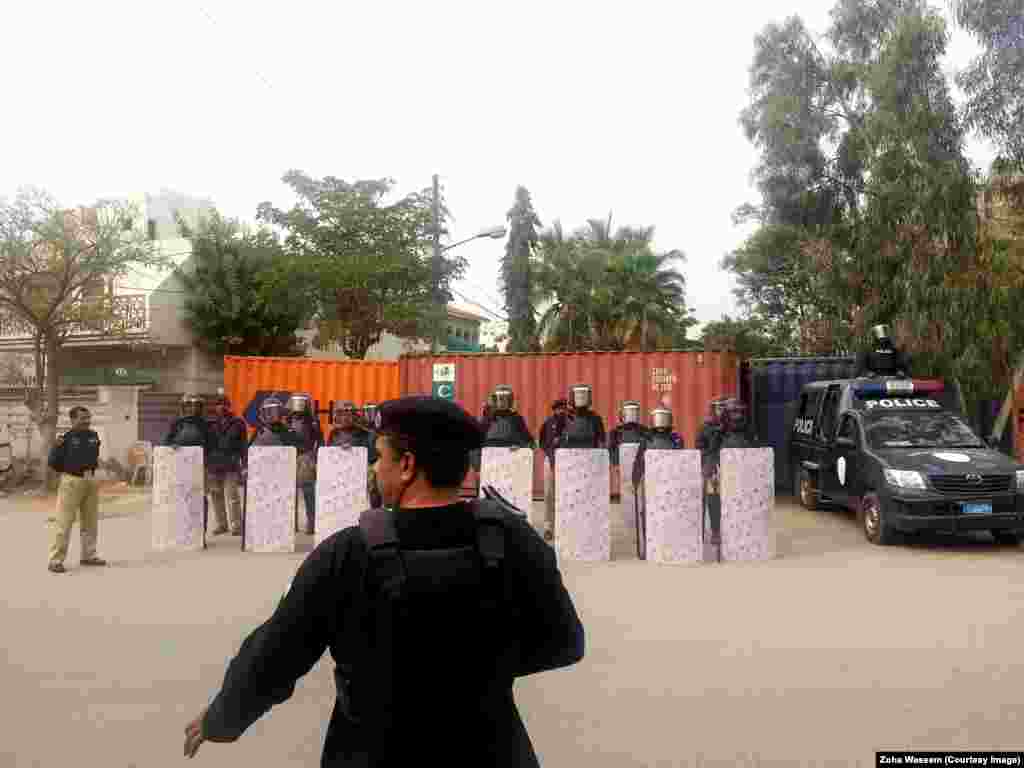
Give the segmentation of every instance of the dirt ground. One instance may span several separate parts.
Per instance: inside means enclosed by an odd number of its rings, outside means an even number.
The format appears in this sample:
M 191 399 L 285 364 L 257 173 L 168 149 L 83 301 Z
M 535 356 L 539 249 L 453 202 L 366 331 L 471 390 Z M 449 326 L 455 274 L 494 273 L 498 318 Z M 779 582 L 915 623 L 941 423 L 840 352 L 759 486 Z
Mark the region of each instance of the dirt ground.
M 670 567 L 638 562 L 623 531 L 616 531 L 615 561 L 605 564 L 563 563 L 563 572 L 587 630 L 587 658 L 574 667 L 517 681 L 516 697 L 538 753 L 545 766 L 872 766 L 877 749 L 1022 749 L 1024 611 L 1018 609 L 1024 586 L 1020 548 L 995 546 L 986 536 L 966 539 L 927 538 L 903 547 L 872 547 L 847 513 L 803 510 L 781 498 L 776 511 L 779 557 L 771 562 Z M 155 768 L 181 764 L 184 726 L 216 693 L 227 662 L 247 633 L 266 618 L 312 543 L 306 536 L 295 555 L 240 553 L 237 539 L 217 537 L 206 552 L 174 556 L 149 554 L 148 498 L 106 495 L 99 550 L 112 564 L 106 569 L 80 569 L 76 532 L 64 576 L 46 572 L 47 502 L 0 499 L 0 548 L 6 584 L 0 618 L 4 641 L 0 671 L 5 707 L 0 766 Z M 267 715 L 233 745 L 204 744 L 193 766 L 317 766 L 334 694 L 329 655 L 300 683 L 293 698 Z

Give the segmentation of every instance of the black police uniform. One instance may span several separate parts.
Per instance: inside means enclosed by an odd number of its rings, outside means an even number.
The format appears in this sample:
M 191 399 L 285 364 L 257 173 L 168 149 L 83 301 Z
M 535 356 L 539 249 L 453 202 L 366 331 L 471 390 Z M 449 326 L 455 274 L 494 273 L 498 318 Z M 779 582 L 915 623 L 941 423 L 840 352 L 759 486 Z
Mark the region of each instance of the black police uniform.
M 196 446 L 208 449 L 211 443 L 210 426 L 208 420 L 201 416 L 188 416 L 175 419 L 165 440 L 166 446 L 176 446 L 181 447 Z
M 377 520 L 386 512 L 393 522 L 406 585 L 401 611 L 369 614 L 366 583 L 392 584 L 375 571 L 366 528 L 347 528 L 327 538 L 308 556 L 271 618 L 248 637 L 227 670 L 223 687 L 205 714 L 203 728 L 207 737 L 236 738 L 273 706 L 291 697 L 297 679 L 309 671 L 328 648 L 335 661 L 339 693 L 327 732 L 321 768 L 430 764 L 514 767 L 539 765 L 513 697 L 514 678 L 573 664 L 583 657 L 584 631 L 557 568 L 554 552 L 523 519 L 511 513 L 498 512 L 502 532 L 500 570 L 486 573 L 483 566 L 459 567 L 454 554 L 479 544 L 481 527 L 471 504 L 459 503 L 445 507 L 364 513 L 362 521 Z M 417 396 L 381 405 L 384 433 L 393 428 L 411 437 L 421 450 L 466 452 L 481 443 L 479 424 L 452 402 Z M 479 621 L 484 583 L 496 590 L 488 595 L 498 608 L 490 623 Z M 390 622 L 391 664 L 379 657 L 384 617 Z M 479 584 L 467 586 L 465 573 L 480 570 Z M 374 703 L 388 699 L 391 713 L 376 711 Z
M 559 441 L 558 448 L 598 448 L 604 446 L 606 438 L 603 420 L 599 415 L 588 409 L 578 409 L 574 416 L 569 419 Z
M 909 355 L 889 344 L 877 344 L 875 348 L 869 351 L 858 353 L 856 367 L 856 377 L 874 374 L 881 376 L 900 376 L 907 377 L 911 376 L 910 362 Z
M 57 472 L 83 477 L 86 472 L 95 472 L 98 467 L 98 461 L 101 441 L 97 432 L 91 429 L 83 430 L 74 429 L 65 433 L 53 446 L 48 457 L 48 465 Z
M 229 414 L 219 419 L 211 420 L 208 425 L 209 447 L 207 458 L 208 469 L 213 472 L 237 472 L 241 467 L 246 449 L 247 437 L 247 431 L 245 423 L 240 417 Z
M 547 456 L 549 462 L 553 467 L 555 449 L 557 448 L 564 430 L 568 422 L 567 415 L 552 414 L 543 423 L 540 435 L 541 446 Z
M 532 445 L 534 440 L 524 419 L 519 412 L 511 411 L 495 411 L 486 425 L 484 443 L 484 447 L 526 447 Z
M 288 446 L 295 447 L 301 452 L 305 444 L 301 436 L 291 430 L 285 424 L 275 423 L 270 425 L 263 425 L 256 433 L 250 441 L 249 446 L 264 447 Z
M 611 466 L 619 466 L 620 460 L 619 449 L 622 444 L 640 444 L 648 437 L 648 431 L 643 425 L 635 423 L 617 425 L 609 435 L 608 446 Z

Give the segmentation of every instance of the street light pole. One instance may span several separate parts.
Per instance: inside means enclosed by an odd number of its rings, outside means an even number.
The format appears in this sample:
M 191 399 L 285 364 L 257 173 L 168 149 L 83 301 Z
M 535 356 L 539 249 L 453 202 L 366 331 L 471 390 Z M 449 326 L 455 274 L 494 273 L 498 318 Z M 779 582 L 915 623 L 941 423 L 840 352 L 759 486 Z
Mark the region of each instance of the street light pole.
M 433 196 L 432 200 L 433 222 L 433 258 L 432 263 L 435 319 L 433 323 L 431 351 L 433 355 L 438 351 L 440 332 L 444 310 L 441 292 L 441 275 L 442 269 L 440 239 L 440 208 L 439 175 L 433 174 Z
M 506 235 L 506 229 L 502 226 L 492 226 L 466 239 L 442 248 L 440 243 L 441 229 L 441 207 L 439 181 L 439 175 L 433 174 L 433 183 L 432 216 L 433 220 L 432 255 L 432 284 L 434 311 L 431 333 L 431 353 L 436 355 L 440 348 L 440 338 L 444 328 L 447 312 L 441 289 L 442 271 L 442 254 L 458 246 L 479 238 L 501 239 Z

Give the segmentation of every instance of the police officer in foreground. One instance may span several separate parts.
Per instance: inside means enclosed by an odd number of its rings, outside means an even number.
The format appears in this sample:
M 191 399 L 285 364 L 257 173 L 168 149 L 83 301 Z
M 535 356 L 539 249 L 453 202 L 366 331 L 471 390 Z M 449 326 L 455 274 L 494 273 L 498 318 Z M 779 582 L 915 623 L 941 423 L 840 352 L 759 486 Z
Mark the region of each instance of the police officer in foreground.
M 222 688 L 209 707 L 185 728 L 185 756 L 193 756 L 204 741 L 232 742 L 268 710 L 292 696 L 297 679 L 307 674 L 328 648 L 336 663 L 337 696 L 326 737 L 321 767 L 443 765 L 516 768 L 540 765 L 513 699 L 514 678 L 574 664 L 584 656 L 584 631 L 558 571 L 554 552 L 516 512 L 489 500 L 460 501 L 459 491 L 469 466 L 469 452 L 483 443 L 478 421 L 449 400 L 420 396 L 391 401 L 380 406 L 377 471 L 386 507 L 364 513 L 359 524 L 328 537 L 306 558 L 272 616 L 245 640 L 228 668 Z
M 684 447 L 683 438 L 673 430 L 673 413 L 668 407 L 658 407 L 651 412 L 651 428 L 644 433 L 633 468 L 632 479 L 636 491 L 634 500 L 637 524 L 637 552 L 640 559 L 646 559 L 646 498 L 644 482 L 646 453 L 647 449 L 668 450 L 678 450 Z
M 210 445 L 211 439 L 210 425 L 206 417 L 204 400 L 197 395 L 187 392 L 182 398 L 180 409 L 181 416 L 173 422 L 165 440 L 165 445 L 172 447 L 186 447 L 195 446 L 204 448 L 204 463 L 206 459 L 206 452 Z
M 63 562 L 67 555 L 70 531 L 77 515 L 79 519 L 81 542 L 81 566 L 105 566 L 107 562 L 97 556 L 98 520 L 98 487 L 94 476 L 98 465 L 100 442 L 98 434 L 90 429 L 91 415 L 88 409 L 82 406 L 75 406 L 70 410 L 71 429 L 57 440 L 48 457 L 48 465 L 61 475 L 55 515 L 52 519 L 54 536 L 49 552 L 48 570 L 53 573 L 65 573 Z
M 867 376 L 888 376 L 911 377 L 909 357 L 894 345 L 888 326 L 884 325 L 877 325 L 872 328 L 872 334 L 874 338 L 874 347 L 870 351 L 858 353 L 857 360 L 857 370 L 856 377 Z

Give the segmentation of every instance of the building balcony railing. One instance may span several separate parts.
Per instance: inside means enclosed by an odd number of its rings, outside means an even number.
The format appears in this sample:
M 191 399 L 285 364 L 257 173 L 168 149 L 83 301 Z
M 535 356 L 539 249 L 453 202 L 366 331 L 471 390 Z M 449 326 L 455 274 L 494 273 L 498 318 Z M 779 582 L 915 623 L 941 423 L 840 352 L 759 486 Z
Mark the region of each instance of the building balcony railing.
M 135 335 L 148 332 L 149 327 L 146 296 L 119 296 L 112 299 L 112 312 L 101 320 L 76 322 L 68 327 L 69 337 L 114 336 L 125 334 Z M 0 316 L 0 341 L 30 340 L 33 338 L 33 326 L 18 317 L 3 312 Z

